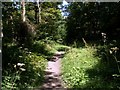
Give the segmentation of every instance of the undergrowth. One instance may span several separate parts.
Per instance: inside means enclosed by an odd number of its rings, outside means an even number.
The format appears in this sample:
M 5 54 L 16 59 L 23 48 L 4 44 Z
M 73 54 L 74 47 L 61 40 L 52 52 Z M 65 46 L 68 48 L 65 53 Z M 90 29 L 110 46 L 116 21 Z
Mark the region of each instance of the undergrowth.
M 17 44 L 13 43 L 3 43 L 3 63 L 2 80 L 2 89 L 12 90 L 12 89 L 16 90 L 23 89 L 27 90 L 37 87 L 41 86 L 44 80 L 45 71 L 44 73 L 44 71 L 46 67 L 47 61 L 48 60 L 52 57 L 55 52 L 61 50 L 68 50 L 69 48 L 67 46 L 61 45 L 55 42 L 56 41 L 44 40 L 38 40 L 40 41 L 35 41 L 29 46 L 18 46 Z
M 5 90 L 14 90 L 12 89 L 16 90 L 27 89 L 25 90 L 32 88 L 37 87 L 35 86 L 40 86 L 42 83 L 44 79 L 44 73 L 46 72 L 44 72 L 46 65 L 47 60 L 44 56 L 46 55 L 47 51 L 44 50 L 41 45 L 39 42 L 39 44 L 35 44 L 32 46 L 36 45 L 36 47 L 31 47 L 31 49 L 27 47 L 22 47 L 22 46 L 20 47 L 15 44 L 7 43 L 9 44 L 3 45 L 3 63 L 2 80 L 2 89 Z M 36 49 L 44 51 L 45 53 L 38 52 Z M 40 48 L 36 48 L 37 46 L 41 46 L 41 47 Z M 35 52 L 32 51 L 37 51 Z
M 94 47 L 90 46 L 89 45 L 86 49 L 85 47 L 79 48 L 70 48 L 72 49 L 66 54 L 62 60 L 62 76 L 65 87 L 70 88 L 88 88 L 93 90 L 94 89 L 100 88 L 104 89 L 117 88 L 119 87 L 119 83 L 118 78 L 115 78 L 112 76 L 116 71 L 117 73 L 116 64 L 112 64 L 112 65 L 108 67 L 107 64 L 102 57 L 97 54 L 98 49 Z

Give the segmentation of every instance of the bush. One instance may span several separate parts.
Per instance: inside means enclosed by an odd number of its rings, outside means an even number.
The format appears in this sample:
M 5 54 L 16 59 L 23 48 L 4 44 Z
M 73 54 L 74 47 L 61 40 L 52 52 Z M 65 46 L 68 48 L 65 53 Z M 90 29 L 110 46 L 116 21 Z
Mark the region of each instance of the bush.
M 4 46 L 3 47 L 4 51 L 3 52 L 3 70 L 2 75 L 3 73 L 2 82 L 2 89 L 6 89 L 8 90 L 15 89 L 19 90 L 21 88 L 30 88 L 34 87 L 38 85 L 41 85 L 44 79 L 43 77 L 44 75 L 44 68 L 45 70 L 47 60 L 42 56 L 37 55 L 36 53 L 30 52 L 28 48 L 19 47 L 15 45 L 9 45 L 11 44 Z M 8 51 L 9 49 L 9 53 Z

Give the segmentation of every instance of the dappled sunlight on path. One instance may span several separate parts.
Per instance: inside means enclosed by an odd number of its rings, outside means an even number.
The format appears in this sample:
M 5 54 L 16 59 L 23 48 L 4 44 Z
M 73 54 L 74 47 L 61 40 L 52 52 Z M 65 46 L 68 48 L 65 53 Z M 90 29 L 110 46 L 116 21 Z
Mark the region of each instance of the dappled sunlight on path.
M 48 64 L 45 71 L 46 75 L 45 73 L 45 80 L 43 86 L 41 87 L 42 89 L 51 88 L 51 89 L 56 88 L 63 88 L 63 86 L 61 82 L 61 73 L 60 69 L 61 65 L 61 59 L 65 53 L 66 52 L 60 51 L 58 52 L 56 52 L 50 60 L 49 62 L 48 60 Z

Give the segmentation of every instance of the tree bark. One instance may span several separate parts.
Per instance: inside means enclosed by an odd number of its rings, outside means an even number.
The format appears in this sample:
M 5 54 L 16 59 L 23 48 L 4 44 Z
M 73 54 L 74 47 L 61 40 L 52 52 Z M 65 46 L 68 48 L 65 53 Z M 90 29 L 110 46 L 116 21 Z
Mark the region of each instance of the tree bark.
M 35 0 L 35 17 L 36 23 L 40 23 L 41 21 L 41 17 L 40 12 L 41 14 L 41 8 L 39 0 Z
M 39 10 L 39 14 L 38 12 L 39 16 L 38 21 L 40 24 L 41 20 L 41 14 L 40 16 L 41 12 L 41 6 L 40 1 L 38 4 Z M 39 0 L 38 0 L 38 1 L 39 1 Z
M 23 22 L 27 21 L 26 20 L 25 13 L 26 13 L 25 6 L 25 0 L 22 0 L 21 3 L 22 8 L 21 17 Z

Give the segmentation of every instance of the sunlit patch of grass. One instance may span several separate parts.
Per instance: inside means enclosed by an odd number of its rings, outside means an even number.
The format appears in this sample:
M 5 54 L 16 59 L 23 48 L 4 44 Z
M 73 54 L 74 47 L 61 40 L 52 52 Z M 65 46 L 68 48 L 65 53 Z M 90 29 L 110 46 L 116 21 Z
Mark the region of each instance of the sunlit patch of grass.
M 90 47 L 88 48 L 84 48 L 76 49 L 78 48 L 73 48 L 70 50 L 69 50 L 68 54 L 66 54 L 64 58 L 62 60 L 62 69 L 63 77 L 65 81 L 68 85 L 70 87 L 74 87 L 75 85 L 77 86 L 81 86 L 85 84 L 89 79 L 87 74 L 85 73 L 87 69 L 89 69 L 93 67 L 94 67 L 94 65 L 98 62 L 99 58 L 98 57 L 94 57 L 94 54 L 96 50 Z
M 52 46 L 55 50 L 56 51 L 65 51 L 65 52 L 69 50 L 70 48 L 70 47 L 60 44 L 57 43 Z
M 109 75 L 108 71 L 107 73 L 108 68 L 106 67 L 104 63 L 101 62 L 101 58 L 98 56 L 96 54 L 97 49 L 96 49 L 92 47 L 88 46 L 87 48 L 83 47 L 85 48 L 73 48 L 69 50 L 69 51 L 62 60 L 62 68 L 61 66 L 62 72 L 62 76 L 64 83 L 65 87 L 72 88 L 113 88 L 115 85 L 116 84 L 112 81 L 114 80 L 108 81 L 110 77 L 106 75 Z

